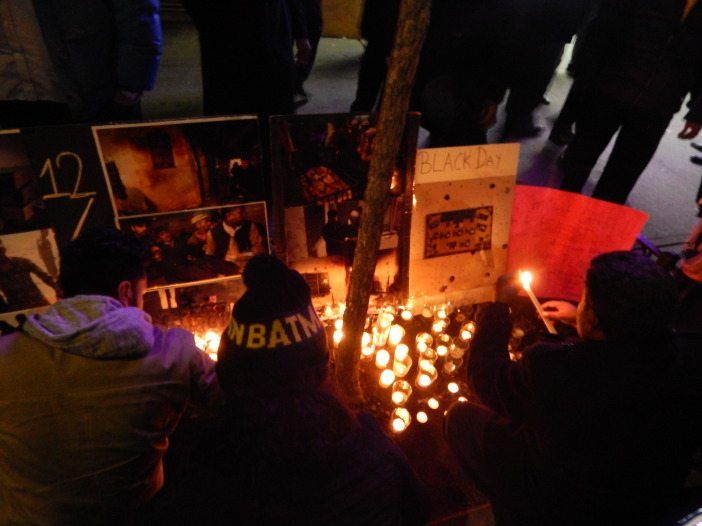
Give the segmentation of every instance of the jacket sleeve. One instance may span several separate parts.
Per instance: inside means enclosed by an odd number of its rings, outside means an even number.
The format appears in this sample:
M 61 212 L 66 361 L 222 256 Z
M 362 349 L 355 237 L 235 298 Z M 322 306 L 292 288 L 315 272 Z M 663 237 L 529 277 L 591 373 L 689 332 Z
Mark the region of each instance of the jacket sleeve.
M 511 360 L 507 349 L 512 329 L 507 305 L 499 303 L 485 304 L 476 317 L 477 330 L 471 346 L 471 352 L 468 365 L 468 377 L 470 385 L 482 403 L 494 411 L 517 422 L 528 422 L 533 421 L 536 408 L 536 400 L 529 365 L 529 361 L 526 357 L 516 363 Z
M 159 11 L 159 0 L 111 0 L 110 4 L 113 15 L 115 36 L 116 72 L 117 87 L 131 91 L 140 92 L 153 89 L 160 60 L 162 44 L 162 36 Z

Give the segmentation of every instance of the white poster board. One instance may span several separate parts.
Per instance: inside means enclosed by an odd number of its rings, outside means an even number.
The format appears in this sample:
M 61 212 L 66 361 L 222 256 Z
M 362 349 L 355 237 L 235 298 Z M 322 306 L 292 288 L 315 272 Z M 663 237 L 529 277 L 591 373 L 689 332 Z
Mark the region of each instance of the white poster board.
M 458 303 L 469 303 L 493 300 L 495 282 L 506 270 L 508 244 L 512 207 L 519 157 L 519 144 L 495 144 L 490 145 L 418 150 L 416 162 L 414 201 L 411 231 L 409 293 L 410 298 L 421 298 L 428 303 L 451 301 Z

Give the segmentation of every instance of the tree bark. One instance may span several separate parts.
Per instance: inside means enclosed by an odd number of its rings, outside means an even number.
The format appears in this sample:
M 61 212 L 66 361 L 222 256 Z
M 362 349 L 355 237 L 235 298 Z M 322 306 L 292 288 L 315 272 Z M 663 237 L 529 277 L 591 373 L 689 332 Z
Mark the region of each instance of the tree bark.
M 431 0 L 401 0 L 396 34 L 386 79 L 373 147 L 367 185 L 364 196 L 363 209 L 346 302 L 347 306 L 344 317 L 344 338 L 341 342 L 336 358 L 336 374 L 340 386 L 352 404 L 362 404 L 364 399 L 359 380 L 359 365 L 362 333 L 364 329 L 383 224 L 384 211 L 392 174 L 401 144 L 407 112 L 418 63 L 429 20 Z

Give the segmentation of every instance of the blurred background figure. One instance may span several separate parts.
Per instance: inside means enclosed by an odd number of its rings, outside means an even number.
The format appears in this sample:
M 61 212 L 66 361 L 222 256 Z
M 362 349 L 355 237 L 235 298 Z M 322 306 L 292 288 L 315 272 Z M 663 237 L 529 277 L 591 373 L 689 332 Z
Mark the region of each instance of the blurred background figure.
M 4 128 L 77 122 L 140 120 L 142 116 L 140 101 L 142 93 L 154 87 L 161 51 L 161 31 L 158 0 L 125 0 L 113 1 L 87 0 L 78 5 L 68 0 L 45 2 L 10 0 L 0 3 L 0 126 Z

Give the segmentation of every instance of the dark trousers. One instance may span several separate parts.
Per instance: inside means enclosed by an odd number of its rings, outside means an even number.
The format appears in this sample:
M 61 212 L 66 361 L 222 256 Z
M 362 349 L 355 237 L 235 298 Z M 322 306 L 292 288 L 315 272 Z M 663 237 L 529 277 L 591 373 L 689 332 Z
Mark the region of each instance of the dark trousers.
M 564 178 L 560 189 L 579 193 L 587 180 L 593 167 L 615 133 L 619 131 L 617 138 L 602 175 L 593 193 L 593 197 L 611 202 L 623 204 L 643 171 L 654 155 L 671 119 L 672 115 L 658 115 L 631 108 L 624 104 L 609 100 L 597 94 L 589 94 L 582 99 L 581 111 L 577 120 L 575 137 L 564 153 L 561 162 Z
M 305 81 L 309 76 L 313 67 L 316 57 L 320 40 L 322 36 L 323 26 L 322 7 L 321 0 L 302 0 L 302 4 L 304 11 L 308 35 L 308 39 L 311 45 L 311 54 L 309 63 L 305 64 L 298 64 L 296 67 L 296 86 L 299 90 Z
M 517 127 L 532 124 L 532 113 L 539 104 L 553 77 L 560 60 L 564 47 L 564 43 L 550 40 L 541 41 L 537 40 L 530 45 L 525 45 L 526 49 L 522 51 L 521 63 L 517 68 L 515 77 L 512 82 L 506 106 L 506 132 L 513 126 Z
M 392 43 L 386 39 L 369 39 L 365 50 L 361 60 L 359 71 L 356 97 L 351 106 L 351 111 L 364 112 L 370 112 L 374 109 L 386 77 L 387 71 L 387 59 L 391 50 Z

